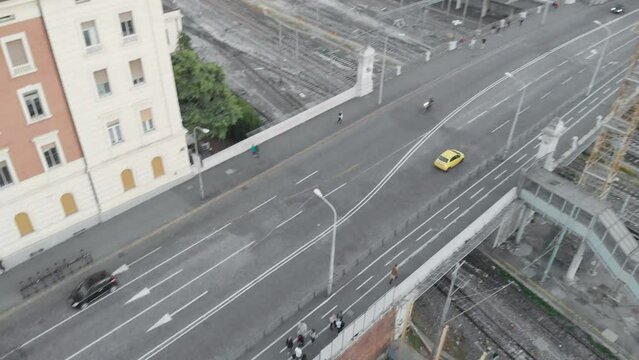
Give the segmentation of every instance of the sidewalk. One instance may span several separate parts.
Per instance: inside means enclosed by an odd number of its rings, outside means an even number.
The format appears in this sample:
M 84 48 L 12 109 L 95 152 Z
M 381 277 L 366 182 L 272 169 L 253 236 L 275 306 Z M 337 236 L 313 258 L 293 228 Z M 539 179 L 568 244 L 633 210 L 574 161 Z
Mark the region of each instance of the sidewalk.
M 265 172 L 275 170 L 283 162 L 358 120 L 364 119 L 378 108 L 376 91 L 366 97 L 354 99 L 260 145 L 260 159 L 253 158 L 250 153 L 236 157 L 203 173 L 205 200 L 200 201 L 196 177 L 157 196 L 104 223 L 100 224 L 12 269 L 0 276 L 0 313 L 20 304 L 25 306 L 30 301 L 24 301 L 19 292 L 19 283 L 66 259 L 76 258 L 81 249 L 90 253 L 95 260 L 92 265 L 35 295 L 31 299 L 39 297 L 65 283 L 74 282 L 88 272 L 96 270 L 108 259 L 115 257 L 152 238 L 156 234 L 181 221 L 197 210 L 214 203 L 216 198 L 230 191 L 240 189 L 250 183 L 253 178 Z M 521 42 L 521 36 L 528 35 L 533 27 L 537 28 L 538 17 L 530 17 L 523 27 L 513 27 L 496 35 L 488 34 L 486 48 L 470 50 L 465 46 L 447 54 L 432 59 L 427 63 L 422 62 L 405 67 L 403 75 L 395 77 L 386 76 L 383 105 L 387 105 L 428 83 L 426 93 L 436 93 L 436 85 L 451 76 L 453 71 L 458 72 L 477 60 L 492 56 Z M 541 31 L 545 33 L 564 30 L 565 24 L 561 25 L 549 14 L 549 24 Z M 344 112 L 344 123 L 340 128 L 335 123 L 338 111 Z M 572 8 L 565 7 L 555 12 L 578 16 Z M 582 9 L 590 8 L 582 5 L 575 5 Z M 539 36 L 539 31 L 531 36 Z

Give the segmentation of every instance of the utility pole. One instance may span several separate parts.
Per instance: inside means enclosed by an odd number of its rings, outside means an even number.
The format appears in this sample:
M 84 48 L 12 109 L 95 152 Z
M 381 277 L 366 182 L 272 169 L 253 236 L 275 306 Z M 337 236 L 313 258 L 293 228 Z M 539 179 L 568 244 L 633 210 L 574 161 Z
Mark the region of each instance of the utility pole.
M 445 328 L 444 326 L 449 308 L 450 307 L 451 299 L 458 272 L 463 262 L 457 263 L 453 272 L 451 276 L 451 283 L 449 289 L 440 320 L 438 336 L 435 338 L 440 340 L 446 331 L 447 327 Z M 439 356 L 440 348 L 433 354 L 433 360 L 438 360 Z M 440 347 L 443 347 L 443 338 L 440 342 Z

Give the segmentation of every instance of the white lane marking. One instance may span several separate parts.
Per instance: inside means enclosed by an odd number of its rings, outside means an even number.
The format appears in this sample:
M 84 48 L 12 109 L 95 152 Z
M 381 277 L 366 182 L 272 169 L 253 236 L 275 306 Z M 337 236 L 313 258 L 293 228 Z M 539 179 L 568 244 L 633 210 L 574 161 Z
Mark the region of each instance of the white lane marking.
M 521 113 L 523 113 L 530 109 L 532 107 L 530 106 L 531 105 L 527 106 L 523 109 L 522 108 Z
M 275 229 L 276 229 L 284 225 L 299 215 L 304 211 L 302 210 L 301 210 L 294 215 L 288 219 L 276 226 Z
M 629 43 L 634 41 L 638 38 L 637 37 L 633 37 L 635 38 L 632 38 L 628 41 L 614 49 L 608 52 L 607 55 L 608 56 L 612 55 L 615 52 L 624 47 Z
M 452 225 L 469 212 L 475 205 L 469 207 L 452 221 L 450 222 L 436 234 L 430 239 L 416 250 L 410 253 L 410 255 L 399 264 L 400 268 L 414 256 L 419 253 L 427 246 L 431 243 L 437 238 Z M 485 199 L 488 195 L 498 188 L 506 181 L 510 178 L 515 175 L 525 166 L 530 162 L 534 160 L 534 158 L 531 158 L 520 166 L 514 171 L 503 179 L 497 185 L 493 187 L 484 195 L 478 200 L 474 203 L 476 204 L 480 202 Z M 529 142 L 519 149 L 520 150 L 529 145 L 531 143 Z M 510 159 L 509 157 L 504 163 Z
M 583 50 L 575 54 L 575 56 L 579 56 L 583 54 L 586 50 Z
M 231 254 L 224 259 L 203 272 L 194 278 L 170 293 L 135 315 L 131 317 L 119 325 L 82 348 L 65 359 L 69 360 L 74 358 L 102 340 L 120 329 L 144 314 L 154 308 L 167 299 L 178 292 L 199 279 L 211 271 L 220 266 L 233 257 L 251 246 L 255 242 L 251 240 L 251 242 Z
M 497 131 L 511 121 L 509 120 L 507 120 L 507 121 L 503 123 L 497 127 L 493 130 L 492 129 L 491 134 L 495 133 Z
M 169 315 L 172 317 L 174 316 L 196 301 L 207 294 L 208 292 L 208 290 L 204 291 L 204 292 L 181 307 L 174 312 Z
M 558 65 L 558 66 L 562 66 L 568 62 L 568 60 L 564 60 L 563 62 Z
M 337 308 L 337 305 L 334 306 L 325 313 L 321 318 L 322 319 L 323 319 L 327 316 L 334 310 Z
M 149 290 L 152 290 L 158 286 L 169 280 L 175 276 L 183 271 L 183 269 L 181 269 L 176 272 L 170 275 L 149 288 Z
M 120 291 L 151 272 L 192 248 L 193 247 L 206 240 L 220 231 L 231 225 L 233 223 L 228 223 L 222 227 L 181 251 L 170 257 L 162 262 L 121 286 L 114 293 L 108 294 L 92 304 L 94 305 L 109 298 L 114 294 Z M 70 316 L 47 329 L 1 357 L 0 360 L 4 359 L 14 352 L 17 349 L 21 349 L 64 324 L 79 315 L 84 313 L 84 311 L 80 311 Z
M 434 229 L 430 228 L 420 236 L 417 238 L 416 238 L 415 242 L 417 242 L 422 239 L 422 238 L 433 230 Z
M 511 96 L 507 97 L 495 104 L 491 106 L 491 109 L 496 107 L 498 106 L 510 98 L 510 97 Z
M 479 114 L 467 122 L 467 124 L 469 124 L 473 122 L 480 117 L 487 113 L 487 109 L 486 111 L 484 111 Z
M 318 173 L 318 170 L 317 170 L 312 173 L 308 175 L 300 180 L 296 182 L 296 186 L 297 185 L 301 183 L 317 173 Z
M 621 83 L 624 79 L 625 78 L 622 78 L 618 80 L 614 83 L 618 84 Z
M 602 94 L 606 94 L 607 92 L 611 90 L 612 89 L 608 87 L 608 88 L 605 89 L 602 93 Z
M 525 158 L 528 154 L 523 154 L 519 159 L 514 162 L 517 163 L 518 163 Z
M 391 263 L 403 253 L 408 249 L 403 249 L 390 259 L 385 265 L 386 266 L 390 265 L 390 263 Z
M 568 82 L 573 79 L 573 76 L 570 76 L 570 77 L 563 81 L 561 84 L 562 85 L 566 84 Z
M 443 219 L 445 220 L 453 214 L 458 210 L 459 210 L 459 207 L 456 207 L 456 208 L 447 214 Z
M 586 110 L 588 107 L 586 106 L 582 107 L 577 113 L 579 114 Z
M 591 49 L 590 54 L 584 59 L 588 60 L 596 55 L 597 55 L 598 51 L 595 49 Z
M 552 93 L 552 90 L 549 91 L 543 95 L 542 95 L 540 99 L 543 99 L 548 96 Z
M 361 284 L 356 288 L 356 292 L 357 291 L 361 288 L 373 278 L 373 275 L 372 275 Z
M 151 251 L 139 258 L 127 265 L 130 266 L 128 267 L 132 266 L 142 260 L 156 252 L 160 250 L 162 248 L 161 246 Z
M 479 193 L 485 189 L 485 187 L 483 187 L 481 188 L 472 195 L 471 194 L 470 199 L 472 199 L 478 195 Z
M 583 68 L 579 70 L 578 73 L 580 74 L 586 70 L 586 68 Z
M 494 176 L 494 180 L 497 180 L 502 176 L 509 170 L 507 169 L 505 169 L 495 177 Z
M 265 205 L 277 197 L 277 195 L 274 196 L 262 203 L 250 210 L 249 213 L 251 213 L 255 211 L 261 207 Z
M 596 97 L 587 104 L 590 105 L 591 105 L 599 99 L 599 97 Z
M 568 123 L 569 122 L 574 119 L 574 117 L 570 117 L 566 122 Z
M 347 312 L 357 304 L 360 300 L 366 296 L 383 281 L 387 279 L 387 275 L 384 275 L 370 288 L 363 294 L 359 297 L 350 305 L 346 308 L 345 307 L 344 312 Z
M 327 197 L 329 196 L 338 190 L 347 185 L 347 183 L 344 183 L 341 185 L 329 192 L 325 195 L 323 196 Z
M 329 301 L 363 273 L 379 261 L 382 257 L 386 255 L 424 225 L 430 221 L 437 215 L 451 204 L 452 204 L 495 171 L 505 163 L 532 143 L 538 139 L 534 137 L 525 144 L 518 150 L 507 158 L 507 159 L 477 181 L 469 186 L 463 193 L 459 195 L 449 203 L 442 207 L 438 211 L 415 228 L 373 261 L 371 262 L 362 270 L 350 280 L 331 295 L 320 304 L 305 315 L 301 320 L 302 321 L 306 320 Z M 270 348 L 282 340 L 287 333 L 294 330 L 296 325 L 294 325 L 283 333 L 276 339 L 265 347 L 257 354 L 249 360 L 256 360 Z M 575 109 L 578 105 L 564 114 L 561 118 L 565 117 L 569 113 Z M 606 84 L 611 81 L 617 76 L 621 75 L 621 73 L 614 76 L 606 82 Z M 593 95 L 604 86 L 605 84 L 593 92 Z M 539 141 L 534 147 L 535 148 L 540 147 Z M 576 123 L 568 127 L 569 131 Z M 587 96 L 582 102 L 588 99 L 591 96 Z M 580 121 L 585 117 L 585 115 L 578 120 Z M 378 283 L 385 278 L 384 276 Z M 328 328 L 325 326 L 324 330 Z M 525 163 L 526 165 L 530 160 Z

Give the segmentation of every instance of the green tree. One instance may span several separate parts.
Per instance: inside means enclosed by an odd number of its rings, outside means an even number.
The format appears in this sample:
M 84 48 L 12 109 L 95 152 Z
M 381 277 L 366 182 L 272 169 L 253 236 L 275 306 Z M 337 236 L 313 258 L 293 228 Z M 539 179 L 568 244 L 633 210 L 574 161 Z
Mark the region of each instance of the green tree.
M 196 125 L 211 130 L 211 135 L 220 139 L 225 139 L 232 128 L 242 116 L 243 110 L 239 103 L 237 98 L 224 82 L 225 78 L 223 70 L 218 64 L 203 62 L 192 48 L 190 39 L 184 32 L 179 38 L 177 50 L 172 55 L 173 68 L 180 107 L 184 125 L 188 130 L 192 130 Z

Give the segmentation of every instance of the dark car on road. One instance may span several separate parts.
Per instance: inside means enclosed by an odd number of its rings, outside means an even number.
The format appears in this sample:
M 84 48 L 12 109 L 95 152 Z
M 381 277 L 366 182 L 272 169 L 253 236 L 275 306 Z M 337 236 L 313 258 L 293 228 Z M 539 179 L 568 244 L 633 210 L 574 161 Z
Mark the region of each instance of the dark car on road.
M 610 10 L 611 13 L 616 14 L 623 14 L 625 11 L 624 6 L 620 4 L 613 6 Z
M 94 274 L 93 274 L 79 284 L 73 291 L 68 300 L 69 304 L 74 308 L 85 309 L 90 303 L 106 293 L 113 292 L 117 289 L 118 281 L 116 277 L 105 271 L 100 271 Z

